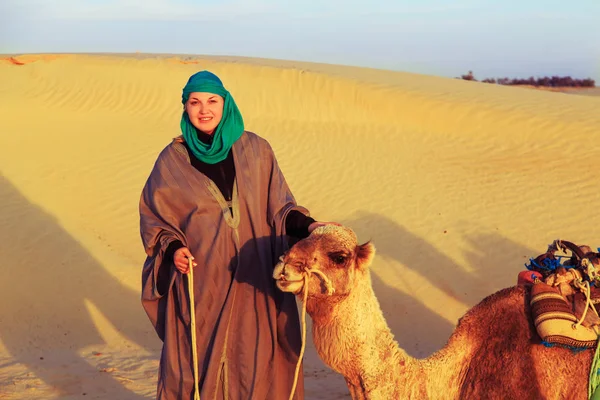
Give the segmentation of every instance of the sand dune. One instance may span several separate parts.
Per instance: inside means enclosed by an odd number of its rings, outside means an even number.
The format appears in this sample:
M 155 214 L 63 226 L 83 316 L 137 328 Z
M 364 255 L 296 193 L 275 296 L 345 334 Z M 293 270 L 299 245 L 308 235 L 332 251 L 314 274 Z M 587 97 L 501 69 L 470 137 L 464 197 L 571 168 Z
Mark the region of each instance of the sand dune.
M 232 92 L 244 116 L 246 128 L 269 139 L 298 202 L 309 208 L 316 219 L 338 221 L 353 227 L 361 240 L 372 240 L 378 250 L 373 269 L 373 281 L 384 312 L 400 345 L 412 355 L 424 357 L 441 348 L 461 315 L 490 292 L 512 285 L 527 259 L 542 252 L 556 237 L 600 247 L 600 202 L 595 163 L 600 157 L 600 98 L 538 91 L 413 74 L 319 64 L 252 59 L 107 54 L 103 55 L 42 55 L 6 56 L 0 60 L 0 236 L 2 309 L 0 313 L 0 398 L 23 399 L 93 398 L 98 399 L 151 399 L 155 388 L 159 343 L 139 303 L 140 271 L 144 256 L 140 240 L 137 209 L 139 194 L 158 152 L 179 132 L 181 89 L 190 74 L 205 68 L 217 73 Z M 343 379 L 323 366 L 310 344 L 305 365 L 307 399 L 349 398 Z

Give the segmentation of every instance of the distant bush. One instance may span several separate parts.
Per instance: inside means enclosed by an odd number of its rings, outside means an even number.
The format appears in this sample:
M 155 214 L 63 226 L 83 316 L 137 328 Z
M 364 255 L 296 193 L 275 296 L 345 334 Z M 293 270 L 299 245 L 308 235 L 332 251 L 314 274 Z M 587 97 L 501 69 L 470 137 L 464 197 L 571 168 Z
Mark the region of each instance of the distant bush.
M 589 78 L 583 79 L 575 79 L 569 76 L 562 77 L 558 76 L 535 78 L 532 76 L 527 79 L 495 78 L 486 78 L 480 82 L 504 85 L 526 85 L 538 87 L 595 87 L 595 81 Z M 472 81 L 477 81 L 472 71 L 469 71 L 467 75 L 462 75 L 460 79 Z
M 461 77 L 463 80 L 476 81 L 472 72 L 473 71 L 469 71 L 467 75 L 461 75 Z

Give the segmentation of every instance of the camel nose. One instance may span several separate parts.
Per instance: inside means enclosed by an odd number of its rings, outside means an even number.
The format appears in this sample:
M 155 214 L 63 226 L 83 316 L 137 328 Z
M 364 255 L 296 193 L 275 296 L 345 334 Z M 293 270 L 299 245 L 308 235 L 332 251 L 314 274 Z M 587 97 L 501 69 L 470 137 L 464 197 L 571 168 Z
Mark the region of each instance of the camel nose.
M 273 278 L 277 280 L 286 280 L 287 275 L 288 277 L 288 272 L 286 268 L 286 263 L 282 260 L 280 258 L 280 262 L 275 266 L 273 273 Z
M 280 280 L 285 281 L 288 276 L 288 273 L 286 269 L 286 264 L 283 264 L 282 268 L 280 272 L 279 277 Z

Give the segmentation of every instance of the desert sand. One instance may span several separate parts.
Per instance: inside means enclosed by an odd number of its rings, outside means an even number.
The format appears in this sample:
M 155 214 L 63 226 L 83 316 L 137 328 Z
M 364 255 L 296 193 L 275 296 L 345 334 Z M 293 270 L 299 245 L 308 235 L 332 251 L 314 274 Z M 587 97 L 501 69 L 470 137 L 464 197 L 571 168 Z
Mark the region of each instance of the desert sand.
M 309 63 L 244 58 L 105 54 L 101 55 L 25 55 L 0 58 L 0 294 L 0 399 L 153 399 L 160 344 L 140 304 L 140 271 L 145 256 L 139 237 L 138 197 L 159 151 L 179 134 L 181 88 L 192 73 L 206 69 L 219 75 L 236 100 L 244 116 L 246 128 L 269 140 L 298 203 L 307 207 L 316 219 L 340 222 L 353 228 L 361 241 L 372 240 L 377 250 L 372 272 L 375 291 L 398 343 L 412 356 L 425 357 L 442 348 L 463 312 L 496 290 L 513 285 L 528 259 L 545 251 L 548 244 L 557 238 L 600 247 L 600 191 L 596 164 L 600 158 L 600 97 L 569 95 L 407 73 Z M 344 379 L 323 365 L 309 341 L 304 368 L 307 399 L 349 399 Z

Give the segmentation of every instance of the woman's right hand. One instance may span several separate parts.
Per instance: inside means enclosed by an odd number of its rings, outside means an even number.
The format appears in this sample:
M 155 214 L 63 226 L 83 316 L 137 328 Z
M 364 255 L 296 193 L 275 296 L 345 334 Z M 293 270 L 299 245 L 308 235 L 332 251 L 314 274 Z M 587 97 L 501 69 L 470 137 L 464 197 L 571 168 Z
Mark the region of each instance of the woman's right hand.
M 189 259 L 195 260 L 191 253 L 187 247 L 182 247 L 174 252 L 173 258 L 174 264 L 178 271 L 186 275 L 189 271 Z M 198 264 L 192 261 L 192 264 L 194 267 Z

